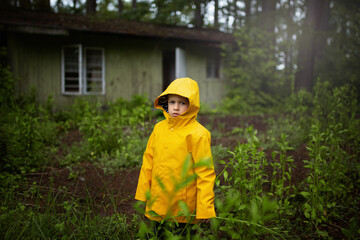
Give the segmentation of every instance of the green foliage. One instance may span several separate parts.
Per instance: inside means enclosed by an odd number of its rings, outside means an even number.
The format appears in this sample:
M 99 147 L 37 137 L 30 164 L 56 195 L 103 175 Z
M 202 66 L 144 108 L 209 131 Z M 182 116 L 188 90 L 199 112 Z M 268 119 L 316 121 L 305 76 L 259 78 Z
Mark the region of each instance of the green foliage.
M 359 109 L 355 100 L 357 99 L 355 90 L 346 85 L 342 87 L 333 89 L 327 88 L 327 83 L 323 83 L 326 85 L 319 85 L 315 97 L 316 106 L 314 112 L 315 120 L 309 135 L 310 140 L 307 148 L 309 152 L 309 160 L 303 161 L 306 163 L 306 167 L 310 170 L 305 181 L 308 185 L 301 193 L 307 200 L 303 207 L 303 211 L 308 223 L 317 229 L 334 218 L 337 218 L 344 214 L 343 209 L 347 211 L 354 212 L 358 211 L 358 207 L 354 207 L 354 203 L 359 201 L 359 196 L 355 194 L 359 186 L 359 178 L 360 174 L 358 161 L 359 151 L 359 133 L 360 121 L 357 117 Z M 354 234 L 349 232 L 345 233 Z
M 282 91 L 280 81 L 280 76 L 276 68 L 277 62 L 268 56 L 274 55 L 274 50 L 269 45 L 269 40 L 267 34 L 261 30 L 244 28 L 235 33 L 237 48 L 235 52 L 233 48 L 226 49 L 225 59 L 224 59 L 226 67 L 224 71 L 226 76 L 231 80 L 227 96 L 223 101 L 223 107 L 225 111 L 231 113 L 246 114 L 263 113 L 280 101 Z
M 92 161 L 104 168 L 105 171 L 110 173 L 119 168 L 138 165 L 141 161 L 142 154 L 146 145 L 146 140 L 150 127 L 144 123 L 152 118 L 151 108 L 147 98 L 140 96 L 134 96 L 130 102 L 122 99 L 104 106 L 87 98 L 77 98 L 72 106 L 65 110 L 53 112 L 54 107 L 51 95 L 44 106 L 37 105 L 34 88 L 29 96 L 22 95 L 16 98 L 14 90 L 14 80 L 3 58 L 6 58 L 4 50 L 1 54 L 1 62 L 0 73 L 2 78 L 1 85 L 1 92 L 0 137 L 0 151 L 2 158 L 0 165 L 0 170 L 10 172 L 20 172 L 24 173 L 35 170 L 47 164 L 56 157 L 60 147 L 64 158 L 60 159 L 60 164 L 67 166 L 85 161 Z M 80 141 L 68 146 L 60 144 L 60 136 L 75 129 L 80 131 Z
M 162 24 L 183 25 L 187 25 L 192 17 L 193 13 L 192 3 L 188 1 L 184 0 L 173 1 L 161 0 L 153 0 L 153 6 L 152 10 L 154 18 L 152 20 L 153 22 Z
M 241 144 L 231 153 L 233 156 L 228 163 L 221 161 L 222 164 L 226 164 L 223 170 L 217 177 L 216 183 L 219 189 L 220 196 L 216 201 L 216 206 L 218 210 L 218 216 L 215 220 L 215 231 L 221 231 L 226 233 L 232 239 L 241 239 L 258 238 L 261 236 L 271 236 L 276 239 L 282 235 L 282 230 L 277 227 L 268 227 L 268 225 L 274 223 L 275 220 L 279 218 L 281 212 L 278 210 L 281 206 L 275 199 L 271 199 L 264 194 L 263 187 L 269 180 L 265 170 L 269 164 L 264 152 L 259 149 L 260 143 L 256 135 L 257 131 L 250 127 L 246 129 L 248 143 Z M 276 182 L 272 185 L 277 188 L 273 190 L 279 198 L 286 197 L 284 190 L 284 182 Z M 286 143 L 282 142 L 283 151 L 287 151 Z M 225 185 L 220 184 L 220 176 L 224 178 Z
M 37 169 L 47 163 L 53 157 L 57 150 L 57 146 L 58 140 L 57 136 L 58 132 L 58 125 L 54 120 L 51 111 L 52 105 L 50 97 L 46 107 L 39 106 L 36 102 L 35 91 L 33 88 L 29 96 L 21 95 L 17 97 L 14 88 L 15 80 L 7 64 L 6 49 L 1 48 L 0 55 L 0 147 L 0 154 L 2 158 L 0 164 L 0 171 L 19 173 L 23 173 Z
M 83 212 L 76 202 L 72 202 L 64 201 L 62 205 L 64 213 L 56 212 L 50 212 L 41 213 L 33 210 L 20 203 L 17 208 L 6 211 L 0 210 L 0 235 L 1 239 L 83 239 L 133 239 L 133 232 L 137 224 L 135 220 L 129 225 L 128 220 L 125 215 L 117 214 L 107 217 L 102 217 L 98 215 L 93 216 L 89 213 Z
M 214 161 L 214 163 L 218 163 L 221 160 L 228 159 L 231 155 L 228 150 L 228 148 L 221 145 L 213 145 L 215 146 L 211 146 L 211 150 Z
M 7 171 L 17 171 L 26 172 L 34 168 L 41 166 L 49 161 L 56 150 L 57 136 L 57 125 L 46 110 L 40 106 L 37 106 L 32 97 L 22 97 L 17 100 L 21 102 L 10 110 L 2 113 L 0 118 L 1 124 L 0 129 L 1 139 L 1 154 L 3 157 L 0 168 Z
M 197 233 L 193 238 L 215 239 L 220 238 L 245 239 L 270 238 L 274 239 L 311 238 L 331 238 L 333 225 L 347 239 L 359 239 L 360 166 L 358 160 L 360 153 L 360 110 L 358 104 L 359 94 L 351 83 L 334 88 L 331 83 L 318 81 L 313 93 L 303 91 L 295 93 L 285 100 L 282 106 L 284 113 L 268 121 L 272 127 L 266 134 L 265 143 L 260 143 L 256 130 L 250 127 L 245 130 L 234 128 L 232 134 L 245 135 L 248 140 L 231 151 L 220 145 L 212 147 L 214 160 L 224 165 L 216 180 L 216 205 L 217 217 L 212 220 L 212 226 L 192 225 Z M 61 189 L 50 189 L 46 197 L 37 182 L 31 182 L 24 178 L 29 172 L 39 170 L 51 162 L 59 161 L 61 165 L 73 170 L 77 163 L 90 161 L 109 174 L 122 167 L 139 166 L 145 147 L 153 116 L 150 105 L 144 97 L 136 96 L 129 102 L 121 99 L 103 106 L 88 99 L 77 98 L 74 104 L 64 111 L 53 112 L 54 107 L 51 96 L 45 106 L 37 105 L 34 91 L 28 96 L 14 97 L 14 80 L 7 67 L 3 64 L 0 69 L 1 78 L 0 151 L 2 158 L 0 165 L 0 239 L 35 238 L 81 238 L 134 239 L 140 237 L 156 237 L 148 223 L 136 215 L 131 220 L 121 214 L 104 217 L 96 214 L 92 206 L 93 198 L 82 199 L 72 196 L 60 197 Z M 306 171 L 305 180 L 295 187 L 293 180 L 293 148 L 307 142 L 307 156 L 304 160 Z M 185 174 L 190 166 L 188 160 L 184 166 L 181 180 L 176 183 L 175 192 L 168 192 L 170 197 L 197 177 Z M 80 139 L 66 146 L 59 141 L 69 133 L 78 130 Z M 180 202 L 181 215 L 193 217 L 185 203 Z M 174 222 L 165 227 L 167 236 L 177 238 L 172 232 L 176 226 Z M 108 204 L 116 212 L 116 200 L 112 196 Z M 69 177 L 77 179 L 77 173 L 72 170 Z M 214 136 L 221 137 L 222 131 L 214 130 Z M 235 98 L 229 100 L 229 106 L 235 103 Z M 31 199 L 30 205 L 25 199 Z
M 291 96 L 284 108 L 288 112 L 272 121 L 275 125 L 267 135 L 266 141 L 272 141 L 269 146 L 276 150 L 269 154 L 273 159 L 269 163 L 263 156 L 259 142 L 254 131 L 248 129 L 243 133 L 248 136 L 248 143 L 239 145 L 232 153 L 234 157 L 227 162 L 220 162 L 226 165 L 223 171 L 219 174 L 217 182 L 219 190 L 217 205 L 220 221 L 216 224 L 218 230 L 225 232 L 232 238 L 244 238 L 264 236 L 271 234 L 273 238 L 279 237 L 279 234 L 288 236 L 293 231 L 304 231 L 308 236 L 312 235 L 321 238 L 330 238 L 330 233 L 326 228 L 336 222 L 346 222 L 351 219 L 347 224 L 342 224 L 341 231 L 348 238 L 358 237 L 357 222 L 359 218 L 359 183 L 360 169 L 358 161 L 360 129 L 359 108 L 357 103 L 358 95 L 357 91 L 350 85 L 334 88 L 327 82 L 318 82 L 313 94 L 305 92 L 299 92 Z M 308 169 L 305 180 L 299 185 L 295 187 L 292 181 L 293 159 L 289 152 L 293 150 L 294 143 L 296 147 L 307 140 L 308 159 L 304 160 L 305 168 Z M 269 196 L 274 207 L 272 214 L 269 218 L 255 210 L 251 210 L 254 202 L 261 203 L 265 196 Z M 261 221 L 259 225 L 255 225 L 251 214 L 255 212 Z M 219 179 L 220 175 L 229 184 L 221 185 Z M 268 229 L 266 225 L 275 226 L 282 226 L 282 228 Z M 264 187 L 270 184 L 270 189 L 264 191 Z M 293 223 L 289 223 L 286 219 L 293 219 Z M 270 166 L 271 172 L 264 172 Z M 297 215 L 299 211 L 304 215 Z
M 56 3 L 54 7 L 54 11 L 59 13 L 72 14 L 84 14 L 86 9 L 86 2 L 82 1 L 77 1 L 70 5 L 65 4 L 64 1 L 56 1 Z
M 145 122 L 151 118 L 151 108 L 147 98 L 140 96 L 134 96 L 131 101 L 127 101 L 120 99 L 103 107 L 98 104 L 95 105 L 88 101 L 81 99 L 77 100 L 69 109 L 67 113 L 68 117 L 64 125 L 73 128 L 79 128 L 82 138 L 80 144 L 71 146 L 67 154 L 62 162 L 63 166 L 71 163 L 77 163 L 85 161 L 93 161 L 105 170 L 105 172 L 110 173 L 122 167 L 127 167 L 141 164 L 142 154 L 145 149 L 149 127 Z
M 7 64 L 7 55 L 6 48 L 2 47 L 0 49 L 0 80 L 1 78 L 0 85 L 0 106 L 2 111 L 7 111 L 5 110 L 11 109 L 14 103 L 14 82 L 12 73 L 9 66 Z
M 288 199 L 294 191 L 294 187 L 292 184 L 292 178 L 293 160 L 292 156 L 287 156 L 288 151 L 293 150 L 293 148 L 289 146 L 289 142 L 287 142 L 287 136 L 284 134 L 282 134 L 281 139 L 278 143 L 280 151 L 273 151 L 272 154 L 273 161 L 269 164 L 272 166 L 271 181 L 271 189 L 269 195 L 274 196 L 278 199 L 281 204 L 286 206 L 289 204 Z M 281 212 L 288 209 L 282 209 Z
M 323 81 L 325 80 L 329 82 L 333 88 L 342 86 L 347 84 L 357 89 L 360 89 L 360 70 L 357 63 L 360 61 L 359 47 L 358 42 L 358 33 L 360 32 L 359 7 L 359 2 L 355 1 L 345 1 L 335 0 L 333 7 L 331 10 L 331 19 L 329 23 L 330 30 L 328 34 L 330 41 L 324 46 L 324 50 L 320 55 L 319 60 L 315 66 L 315 73 L 318 79 Z M 357 98 L 358 102 L 360 99 Z
M 352 130 L 344 134 L 349 138 L 349 144 L 358 144 L 357 135 L 355 130 L 358 126 L 359 109 L 357 105 L 358 94 L 353 86 L 348 84 L 340 87 L 333 88 L 328 81 L 323 82 L 319 81 L 316 85 L 313 93 L 305 91 L 300 91 L 293 94 L 287 98 L 284 105 L 282 105 L 283 113 L 279 114 L 275 117 L 268 118 L 267 122 L 270 126 L 266 134 L 267 142 L 263 147 L 274 149 L 278 148 L 275 143 L 280 138 L 282 133 L 288 135 L 288 140 L 293 147 L 297 147 L 309 140 L 309 134 L 312 124 L 318 124 L 322 131 L 335 124 L 340 123 L 342 128 Z
M 129 20 L 145 21 L 149 21 L 151 17 L 150 4 L 149 2 L 145 1 L 138 1 L 136 7 L 136 9 L 133 9 L 130 2 L 127 3 L 123 1 L 124 3 L 124 9 L 120 16 L 122 18 Z
M 15 175 L 7 173 L 8 172 L 4 172 L 0 174 L 0 197 L 1 201 L 0 210 L 3 211 L 7 211 L 9 207 L 10 208 L 13 208 L 15 203 L 17 202 L 16 193 L 19 189 L 21 184 L 22 184 L 22 179 L 19 175 Z
M 22 175 L 12 175 L 4 172 L 0 176 L 1 183 L 0 188 L 0 197 L 1 201 L 0 210 L 0 238 L 3 239 L 125 239 L 134 239 L 134 235 L 138 226 L 137 215 L 130 220 L 123 214 L 116 212 L 116 200 L 112 194 L 106 194 L 108 199 L 107 204 L 104 208 L 113 208 L 112 211 L 116 213 L 109 216 L 97 215 L 97 211 L 94 207 L 94 199 L 89 195 L 79 198 L 67 191 L 65 186 L 57 188 L 50 187 L 47 192 L 41 191 L 40 186 L 34 181 L 30 186 L 26 184 L 29 181 Z
M 285 106 L 287 113 L 272 122 L 272 127 L 267 134 L 267 140 L 272 148 L 275 146 L 270 142 L 278 139 L 283 132 L 293 137 L 289 138 L 292 146 L 297 146 L 301 143 L 307 142 L 308 158 L 304 160 L 305 167 L 309 170 L 302 185 L 300 195 L 296 190 L 289 200 L 294 203 L 293 207 L 301 209 L 304 219 L 299 221 L 308 225 L 306 231 L 313 232 L 320 237 L 328 237 L 328 232 L 322 229 L 335 219 L 338 221 L 348 214 L 358 220 L 358 214 L 353 215 L 358 209 L 359 197 L 357 189 L 359 185 L 358 179 L 360 174 L 358 161 L 359 151 L 359 131 L 360 127 L 359 112 L 357 101 L 359 97 L 356 88 L 348 83 L 340 87 L 333 88 L 329 82 L 323 82 L 319 81 L 314 88 L 314 93 L 300 92 L 292 95 Z M 357 234 L 352 225 L 341 230 L 345 233 L 352 236 Z M 273 165 L 274 172 L 284 168 L 279 165 Z M 300 205 L 296 205 L 296 199 L 305 199 Z
M 308 135 L 309 130 L 310 132 L 310 126 L 309 122 L 313 121 L 312 114 L 311 114 L 315 105 L 313 101 L 314 98 L 312 94 L 306 91 L 299 91 L 289 96 L 281 106 L 282 112 L 273 117 L 269 117 L 266 121 L 269 126 L 266 133 L 266 144 L 264 144 L 264 148 L 274 149 L 278 149 L 276 142 L 280 140 L 282 134 L 287 135 L 287 139 L 292 147 L 298 148 L 302 144 L 307 141 Z
M 350 225 L 348 229 L 344 228 L 342 228 L 342 232 L 347 239 L 356 239 L 360 237 L 360 232 L 359 219 L 360 221 L 359 217 L 354 217 L 350 219 L 349 224 Z

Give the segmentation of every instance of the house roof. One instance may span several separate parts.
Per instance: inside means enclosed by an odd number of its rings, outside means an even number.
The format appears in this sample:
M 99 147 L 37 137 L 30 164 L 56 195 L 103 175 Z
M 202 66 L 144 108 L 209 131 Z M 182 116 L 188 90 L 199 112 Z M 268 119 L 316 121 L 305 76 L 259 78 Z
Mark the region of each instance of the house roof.
M 94 17 L 66 14 L 16 10 L 8 11 L 0 10 L 0 28 L 12 31 L 16 31 L 57 35 L 68 35 L 69 31 L 90 32 L 101 33 L 120 34 L 143 37 L 152 37 L 172 39 L 192 40 L 216 43 L 230 43 L 234 42 L 233 35 L 215 30 L 205 29 L 198 29 L 176 26 L 162 25 L 150 23 L 130 21 L 118 18 L 116 19 L 106 19 Z

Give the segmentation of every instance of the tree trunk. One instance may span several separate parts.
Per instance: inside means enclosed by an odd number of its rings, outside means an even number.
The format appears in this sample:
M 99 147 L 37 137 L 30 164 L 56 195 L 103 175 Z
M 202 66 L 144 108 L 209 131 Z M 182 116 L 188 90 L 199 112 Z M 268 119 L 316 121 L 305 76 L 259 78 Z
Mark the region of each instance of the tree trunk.
M 76 12 L 77 4 L 77 0 L 73 0 L 73 8 L 72 6 L 73 12 Z
M 260 11 L 259 12 L 260 7 L 259 7 L 261 3 L 261 0 L 255 0 L 255 14 L 258 15 Z
M 64 6 L 63 5 L 62 0 L 57 0 L 55 5 L 57 10 L 58 12 L 60 8 Z
M 293 19 L 295 12 L 295 6 L 292 4 L 296 4 L 291 0 L 288 0 L 288 9 L 287 22 L 286 39 L 287 45 L 285 51 L 285 57 L 284 61 L 285 65 L 285 74 L 287 79 L 291 76 L 293 68 L 293 42 L 292 37 L 294 33 L 294 26 Z
M 238 21 L 239 23 L 238 15 L 237 0 L 233 0 L 233 15 L 234 19 L 232 28 L 234 32 L 235 29 L 236 31 L 237 25 Z
M 137 0 L 132 0 L 132 8 L 134 11 L 137 7 Z
M 275 24 L 276 18 L 275 20 L 276 12 L 276 6 L 277 0 L 267 0 L 261 2 L 262 10 L 260 17 L 260 28 L 265 32 L 264 36 L 268 40 L 264 42 L 265 47 L 270 51 L 266 57 L 267 60 L 275 62 L 276 60 L 276 54 L 275 49 L 276 43 Z M 273 66 L 273 71 L 275 71 L 277 66 Z
M 245 25 L 246 27 L 250 27 L 251 11 L 251 2 L 253 1 L 249 0 L 244 0 L 245 8 Z
M 87 0 L 86 3 L 86 15 L 95 15 L 96 11 L 96 0 Z
M 201 0 L 195 0 L 195 11 L 194 22 L 195 28 L 202 28 L 202 24 L 201 7 Z
M 314 68 L 316 56 L 316 52 L 317 40 L 316 38 L 320 28 L 326 4 L 330 4 L 328 0 L 306 0 L 306 15 L 302 34 L 299 40 L 299 51 L 297 67 L 297 71 L 295 77 L 295 92 L 304 89 L 310 91 L 313 89 L 314 83 Z
M 20 7 L 24 9 L 31 9 L 31 4 L 30 0 L 20 0 Z
M 275 27 L 275 19 L 276 11 L 275 13 L 277 0 L 264 0 L 266 1 L 262 1 L 262 14 L 261 12 L 262 18 L 261 17 L 262 20 L 261 25 L 263 29 L 267 32 L 271 34 L 274 33 Z
M 219 29 L 219 20 L 218 22 L 219 18 L 218 20 L 219 14 L 218 15 L 219 11 L 219 0 L 214 0 L 214 28 Z
M 325 50 L 327 43 L 328 33 L 329 29 L 330 9 L 330 1 L 325 1 L 322 9 L 322 15 L 320 20 L 318 32 L 317 47 L 316 46 L 317 51 L 316 55 L 317 59 L 317 61 L 322 61 L 324 58 Z
M 123 6 L 124 8 L 122 0 L 118 0 L 118 13 L 119 15 L 123 13 Z
M 34 8 L 38 10 L 45 11 L 50 11 L 51 9 L 50 4 L 50 0 L 35 0 L 34 3 Z

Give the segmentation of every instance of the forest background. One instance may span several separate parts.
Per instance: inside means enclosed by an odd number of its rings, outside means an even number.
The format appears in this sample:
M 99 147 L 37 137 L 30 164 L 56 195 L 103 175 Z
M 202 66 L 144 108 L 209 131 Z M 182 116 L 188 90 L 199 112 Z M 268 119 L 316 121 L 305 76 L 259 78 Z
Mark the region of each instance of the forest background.
M 212 220 L 211 226 L 194 225 L 197 238 L 226 239 L 273 238 L 278 239 L 355 239 L 360 237 L 359 153 L 360 149 L 359 93 L 360 77 L 360 1 L 342 0 L 221 0 L 168 1 L 74 0 L 5 0 L 1 2 L 1 8 L 22 8 L 31 10 L 95 16 L 99 18 L 117 18 L 199 28 L 213 28 L 234 34 L 236 41 L 235 46 L 223 48 L 224 74 L 231 81 L 228 94 L 216 109 L 202 108 L 198 119 L 213 133 L 213 152 L 217 171 L 216 192 L 216 205 L 218 217 Z M 35 95 L 20 96 L 14 88 L 15 80 L 7 63 L 5 48 L 1 50 L 1 124 L 0 131 L 1 207 L 0 211 L 1 235 L 3 239 L 26 238 L 120 238 L 156 237 L 149 224 L 142 216 L 142 207 L 131 202 L 132 194 L 121 191 L 129 182 L 120 181 L 138 170 L 147 138 L 153 124 L 161 118 L 161 113 L 153 111 L 147 99 L 137 95 L 130 101 L 119 99 L 105 107 L 80 99 L 67 109 L 58 112 L 50 97 L 45 107 L 36 103 Z M 94 196 L 87 171 L 90 167 L 98 177 L 95 181 L 102 183 Z M 122 185 L 112 185 L 110 176 L 117 176 Z M 185 176 L 180 186 L 190 180 Z M 188 214 L 185 205 L 182 214 Z M 175 238 L 169 231 L 167 236 Z

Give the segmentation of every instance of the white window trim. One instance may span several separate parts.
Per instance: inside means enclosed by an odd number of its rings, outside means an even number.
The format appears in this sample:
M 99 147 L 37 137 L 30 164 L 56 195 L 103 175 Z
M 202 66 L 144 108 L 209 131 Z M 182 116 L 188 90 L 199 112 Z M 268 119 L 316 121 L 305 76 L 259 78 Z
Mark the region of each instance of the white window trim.
M 102 91 L 97 93 L 91 92 L 87 92 L 86 89 L 86 57 L 83 53 L 83 48 L 82 44 L 75 44 L 71 45 L 65 45 L 62 47 L 61 56 L 61 91 L 63 95 L 105 95 L 105 53 L 104 48 L 96 47 L 84 47 L 86 53 L 86 49 L 94 49 L 101 50 L 102 54 Z M 69 92 L 65 91 L 65 62 L 64 49 L 67 47 L 78 47 L 79 51 L 79 60 L 78 58 L 79 64 L 79 91 L 77 92 Z
M 77 47 L 79 50 L 79 60 L 78 58 L 79 64 L 79 76 L 81 79 L 82 74 L 82 60 L 81 62 L 82 56 L 82 48 L 80 44 L 72 45 L 66 45 L 62 47 L 61 58 L 61 78 L 62 90 L 62 94 L 67 95 L 81 95 L 82 83 L 82 82 L 80 78 L 79 80 L 79 91 L 77 92 L 66 92 L 65 89 L 65 58 L 64 54 L 65 48 L 70 47 Z
M 84 73 L 82 77 L 84 83 L 83 94 L 86 95 L 104 95 L 105 93 L 105 53 L 104 48 L 96 47 L 85 47 L 84 50 L 84 58 L 83 73 Z M 101 51 L 102 59 L 102 80 L 101 78 L 102 84 L 102 91 L 97 93 L 91 92 L 87 92 L 87 85 L 86 74 L 87 76 L 86 67 L 86 56 L 85 56 L 87 48 L 88 49 L 100 50 Z

